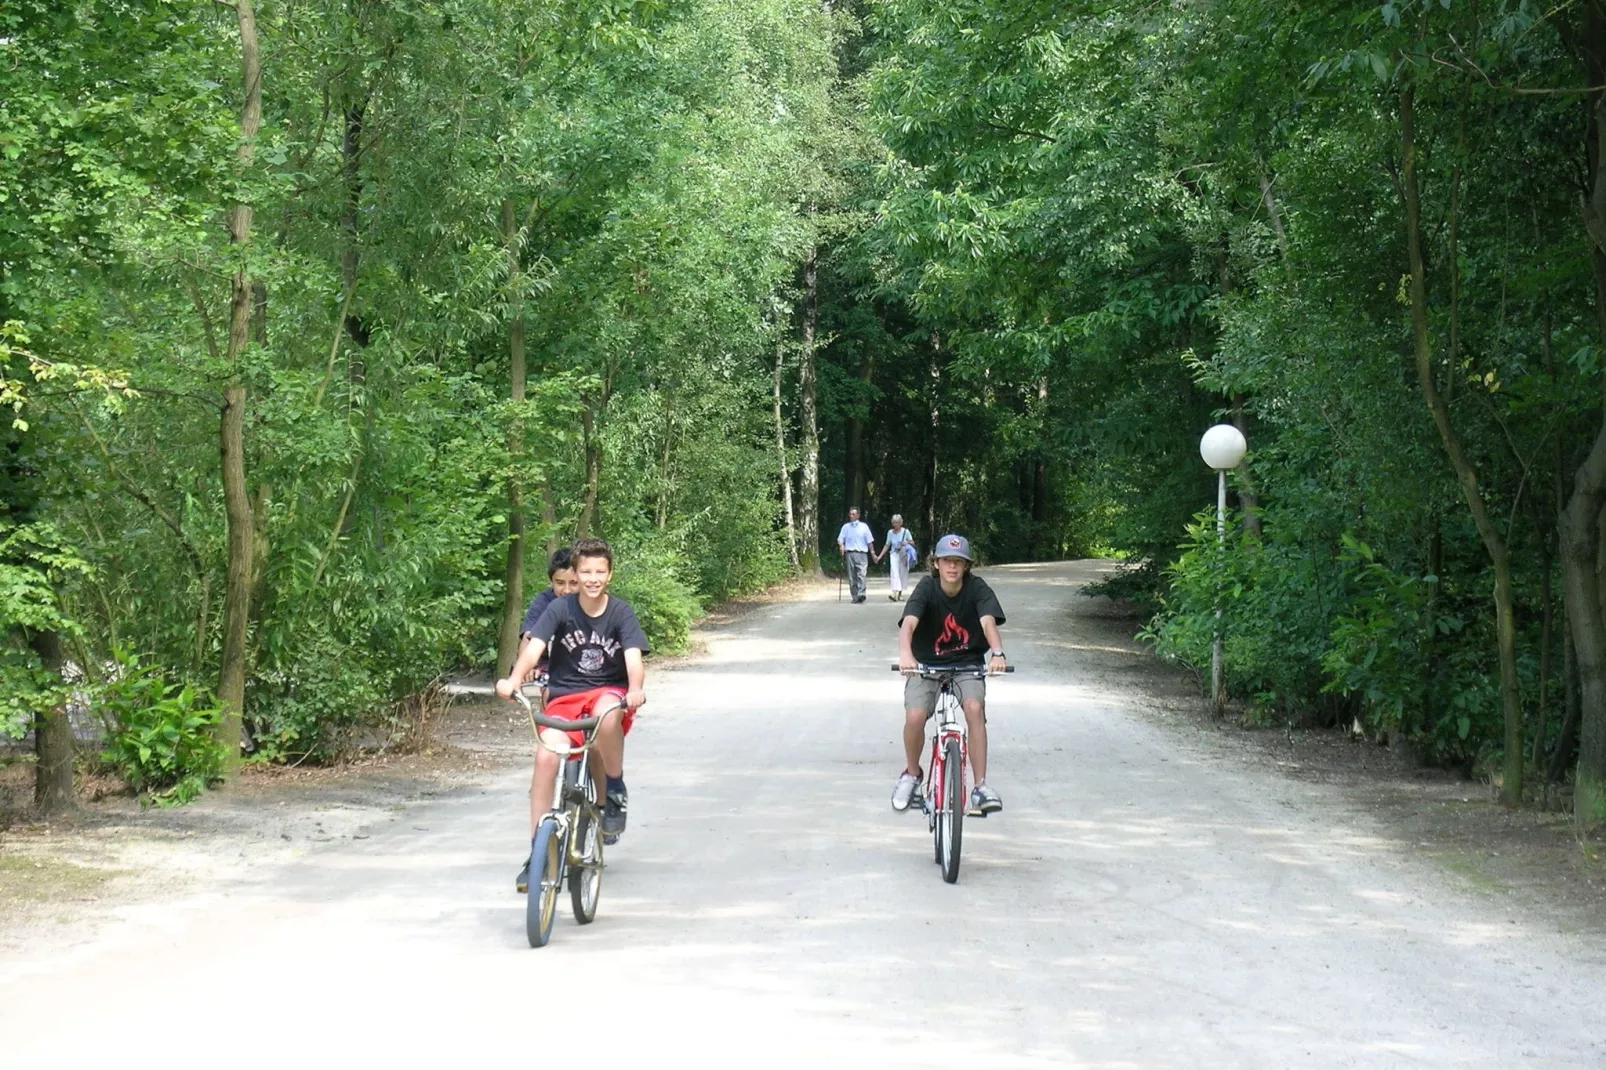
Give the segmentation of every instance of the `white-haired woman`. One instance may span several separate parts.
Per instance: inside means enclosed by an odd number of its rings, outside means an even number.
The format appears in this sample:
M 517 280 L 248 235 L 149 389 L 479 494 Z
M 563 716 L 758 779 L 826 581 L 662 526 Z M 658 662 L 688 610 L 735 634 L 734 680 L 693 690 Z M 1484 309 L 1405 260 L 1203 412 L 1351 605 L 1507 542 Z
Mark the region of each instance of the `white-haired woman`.
M 889 600 L 901 601 L 907 582 L 908 572 L 914 552 L 912 536 L 903 524 L 903 517 L 899 514 L 894 514 L 891 519 L 891 526 L 886 535 L 885 543 L 874 559 L 877 563 L 891 555 Z

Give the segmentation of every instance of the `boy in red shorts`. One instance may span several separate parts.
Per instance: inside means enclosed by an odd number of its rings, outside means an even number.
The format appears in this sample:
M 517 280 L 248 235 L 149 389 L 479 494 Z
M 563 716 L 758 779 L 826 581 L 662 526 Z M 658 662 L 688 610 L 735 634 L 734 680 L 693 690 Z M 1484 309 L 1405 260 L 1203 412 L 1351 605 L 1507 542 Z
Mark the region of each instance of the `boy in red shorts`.
M 572 558 L 580 588 L 578 593 L 553 600 L 529 630 L 530 642 L 520 653 L 508 677 L 496 682 L 497 694 L 511 700 L 518 685 L 550 647 L 549 694 L 544 712 L 550 717 L 571 720 L 602 714 L 604 718 L 596 731 L 592 753 L 606 781 L 602 830 L 606 842 L 613 842 L 625 829 L 628 795 L 623 778 L 623 746 L 637 710 L 646 700 L 644 655 L 651 649 L 630 605 L 606 592 L 612 575 L 612 550 L 603 540 L 582 540 L 573 547 Z M 561 764 L 558 754 L 537 745 L 531 795 L 531 835 L 549 805 Z M 527 890 L 529 861 L 517 881 L 520 891 Z M 583 742 L 582 732 L 570 733 L 576 746 Z

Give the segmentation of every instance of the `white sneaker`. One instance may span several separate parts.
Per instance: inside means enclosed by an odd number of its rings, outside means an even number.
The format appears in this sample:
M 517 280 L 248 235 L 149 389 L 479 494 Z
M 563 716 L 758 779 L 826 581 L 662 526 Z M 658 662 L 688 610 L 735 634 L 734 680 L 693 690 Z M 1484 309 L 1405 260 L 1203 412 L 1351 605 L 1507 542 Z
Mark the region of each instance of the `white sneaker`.
M 891 803 L 894 810 L 902 812 L 908 809 L 915 794 L 921 783 L 921 776 L 904 771 L 900 776 L 892 794 Z

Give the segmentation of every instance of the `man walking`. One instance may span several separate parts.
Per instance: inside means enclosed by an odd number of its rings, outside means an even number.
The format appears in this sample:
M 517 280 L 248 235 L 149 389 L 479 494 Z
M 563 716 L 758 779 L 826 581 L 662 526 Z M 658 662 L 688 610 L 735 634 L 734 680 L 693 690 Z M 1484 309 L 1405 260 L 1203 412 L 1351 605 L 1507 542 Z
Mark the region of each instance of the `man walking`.
M 839 533 L 837 544 L 842 555 L 847 573 L 853 603 L 863 603 L 866 599 L 868 559 L 874 540 L 869 526 L 860 521 L 858 508 L 850 508 L 847 523 L 843 525 Z

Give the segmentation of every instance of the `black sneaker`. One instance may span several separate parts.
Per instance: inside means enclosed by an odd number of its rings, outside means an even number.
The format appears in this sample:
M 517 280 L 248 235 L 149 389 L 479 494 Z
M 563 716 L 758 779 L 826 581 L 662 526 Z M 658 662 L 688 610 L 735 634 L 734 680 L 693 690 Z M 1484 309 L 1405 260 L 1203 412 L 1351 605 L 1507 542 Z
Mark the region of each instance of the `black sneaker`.
M 627 827 L 628 791 L 622 787 L 617 790 L 609 790 L 604 805 L 601 826 L 605 844 L 613 844 Z
M 516 878 L 516 891 L 521 894 L 527 894 L 531 864 L 531 859 L 527 857 L 523 865 Z

